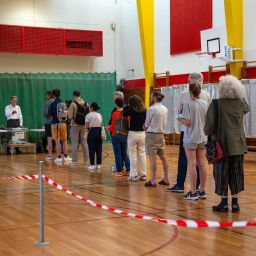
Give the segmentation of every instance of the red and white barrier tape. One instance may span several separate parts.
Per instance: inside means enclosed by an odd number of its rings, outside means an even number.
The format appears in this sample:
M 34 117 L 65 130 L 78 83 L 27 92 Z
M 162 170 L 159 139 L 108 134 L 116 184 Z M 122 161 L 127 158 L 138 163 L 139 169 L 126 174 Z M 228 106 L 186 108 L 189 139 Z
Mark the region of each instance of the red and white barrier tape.
M 25 175 L 21 176 L 17 176 L 9 177 L 7 179 L 22 180 L 34 180 L 39 178 L 39 175 Z
M 81 196 L 69 190 L 51 179 L 49 177 L 43 176 L 44 180 L 49 184 L 54 187 L 68 194 L 69 195 L 74 197 L 88 204 L 97 208 L 101 209 L 114 213 L 139 219 L 147 220 L 161 223 L 176 226 L 178 226 L 190 228 L 200 228 L 233 227 L 243 227 L 256 226 L 256 222 L 250 221 L 238 221 L 230 222 L 214 221 L 192 220 L 174 220 L 166 219 L 155 217 L 142 215 L 126 212 L 122 210 L 111 207 L 97 203 L 91 200 Z

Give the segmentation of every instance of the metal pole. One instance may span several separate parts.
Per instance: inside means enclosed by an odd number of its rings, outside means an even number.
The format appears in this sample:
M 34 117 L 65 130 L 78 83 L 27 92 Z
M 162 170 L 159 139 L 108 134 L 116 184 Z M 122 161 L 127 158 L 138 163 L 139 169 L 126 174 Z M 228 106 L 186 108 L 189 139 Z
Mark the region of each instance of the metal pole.
M 40 241 L 35 242 L 36 245 L 40 246 L 44 246 L 49 244 L 49 242 L 45 241 L 44 240 L 44 186 L 43 171 L 44 161 L 39 161 L 39 171 L 40 189 Z

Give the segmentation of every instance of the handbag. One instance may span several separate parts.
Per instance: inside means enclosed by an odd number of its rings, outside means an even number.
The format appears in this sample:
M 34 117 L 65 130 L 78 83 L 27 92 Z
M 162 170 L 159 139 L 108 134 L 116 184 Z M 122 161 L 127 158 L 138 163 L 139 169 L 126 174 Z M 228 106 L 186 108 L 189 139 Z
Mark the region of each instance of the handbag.
M 224 153 L 222 149 L 220 141 L 217 139 L 210 139 L 206 145 L 205 144 L 206 152 L 206 157 L 207 159 L 209 164 L 213 164 L 217 162 L 223 158 L 224 157 Z M 217 100 L 213 100 L 214 112 L 214 121 L 215 119 L 213 134 L 216 138 L 218 126 L 218 102 Z

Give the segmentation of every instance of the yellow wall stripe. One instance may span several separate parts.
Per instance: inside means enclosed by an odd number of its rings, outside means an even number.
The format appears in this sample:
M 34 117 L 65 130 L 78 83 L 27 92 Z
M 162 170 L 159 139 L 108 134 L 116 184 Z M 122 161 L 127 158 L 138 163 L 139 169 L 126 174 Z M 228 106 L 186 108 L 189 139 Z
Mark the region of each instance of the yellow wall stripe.
M 138 19 L 139 19 L 140 34 L 142 53 L 144 67 L 145 79 L 146 84 L 145 87 L 145 104 L 147 108 L 149 105 L 150 91 L 150 87 L 153 86 L 154 61 L 154 0 L 137 0 Z
M 226 23 L 227 33 L 227 37 L 228 45 L 234 48 L 241 48 L 242 50 L 240 51 L 234 51 L 234 59 L 243 59 L 243 4 L 243 0 L 224 0 L 225 8 Z M 241 70 L 243 63 L 241 62 L 235 62 L 230 65 L 231 70 L 231 74 L 235 76 L 240 79 L 241 77 Z

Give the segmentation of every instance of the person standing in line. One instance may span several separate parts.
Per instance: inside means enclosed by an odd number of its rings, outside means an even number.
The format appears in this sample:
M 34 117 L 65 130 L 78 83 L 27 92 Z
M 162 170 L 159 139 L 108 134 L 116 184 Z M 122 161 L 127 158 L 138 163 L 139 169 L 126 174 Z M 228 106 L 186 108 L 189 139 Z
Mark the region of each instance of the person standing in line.
M 129 117 L 124 119 L 123 115 L 123 111 L 124 101 L 122 98 L 116 98 L 115 101 L 116 111 L 113 112 L 111 118 L 111 123 L 109 127 L 108 125 L 108 130 L 110 131 L 112 138 L 112 143 L 114 152 L 116 169 L 115 176 L 119 177 L 122 176 L 129 176 L 130 168 L 130 162 L 129 158 L 127 154 L 127 141 L 128 127 Z M 121 171 L 123 170 L 123 163 L 124 161 L 126 170 L 125 172 Z
M 102 160 L 102 146 L 103 142 L 102 135 L 102 129 L 104 129 L 103 123 L 103 119 L 101 114 L 97 112 L 100 108 L 100 106 L 95 102 L 94 102 L 90 104 L 90 110 L 89 114 L 86 115 L 85 122 L 85 126 L 88 131 L 87 141 L 89 149 L 89 153 L 90 165 L 88 168 L 92 173 L 95 169 L 99 169 L 101 168 Z M 96 167 L 95 164 L 95 153 L 96 155 Z
M 51 124 L 52 116 L 49 115 L 49 111 L 51 103 L 54 101 L 54 98 L 52 94 L 52 91 L 47 91 L 46 94 L 47 100 L 44 105 L 44 109 L 45 125 L 44 123 L 45 131 L 45 135 L 47 139 L 47 146 L 48 156 L 44 159 L 47 161 L 51 161 L 52 159 L 52 141 Z
M 205 101 L 199 98 L 201 91 L 201 86 L 200 82 L 194 82 L 189 84 L 190 101 L 189 101 L 184 104 L 182 114 L 179 115 L 179 119 L 182 124 L 185 125 L 183 144 L 186 154 L 188 164 L 188 168 L 190 180 L 190 191 L 182 197 L 186 200 L 206 199 L 206 195 L 205 191 L 207 171 L 205 163 L 205 149 L 204 147 L 207 142 L 207 138 L 204 132 L 204 129 L 206 114 L 209 104 Z M 199 169 L 200 181 L 200 189 L 198 194 L 196 190 L 197 175 L 197 171 L 196 169 L 197 165 Z
M 123 112 L 123 116 L 130 116 L 130 123 L 128 135 L 128 148 L 130 163 L 130 175 L 128 181 L 134 182 L 138 180 L 138 174 L 140 177 L 139 179 L 145 181 L 146 179 L 146 170 L 147 166 L 146 162 L 145 143 L 145 134 L 144 125 L 146 117 L 146 109 L 142 100 L 139 96 L 135 95 L 129 98 L 129 106 L 126 106 Z
M 167 192 L 172 192 L 183 193 L 184 191 L 184 184 L 186 179 L 187 171 L 187 159 L 184 147 L 183 146 L 184 130 L 186 129 L 184 125 L 181 125 L 180 139 L 179 148 L 178 167 L 178 171 L 177 175 L 176 182 L 173 186 L 166 189 Z M 178 105 L 178 114 L 182 114 L 184 104 L 185 104 L 190 101 L 190 95 L 189 90 L 185 90 L 187 91 L 181 92 Z M 201 88 L 203 84 L 203 77 L 202 73 L 200 73 L 194 72 L 189 75 L 188 82 L 189 83 L 193 84 L 194 83 L 200 84 Z M 200 99 L 205 100 L 210 105 L 211 101 L 209 93 L 203 90 L 201 90 L 201 92 L 199 96 Z M 199 169 L 197 166 L 197 174 L 198 172 L 197 179 L 197 190 L 199 191 L 200 178 L 199 175 Z
M 115 104 L 115 100 L 118 98 L 121 98 L 123 101 L 124 102 L 124 95 L 122 91 L 115 91 L 113 95 L 113 99 Z M 108 124 L 108 129 L 111 124 L 112 120 L 112 114 L 117 110 L 116 106 L 115 106 L 112 111 L 111 114 Z M 114 172 L 116 172 L 117 169 L 116 166 L 113 166 L 111 171 Z M 122 169 L 124 169 L 125 163 L 123 159 L 122 160 Z M 124 109 L 126 105 L 124 104 L 126 103 L 123 103 L 123 107 L 122 105 L 123 109 Z M 110 132 L 111 139 L 112 141 L 112 132 Z M 113 150 L 114 152 L 114 147 Z
M 80 142 L 82 146 L 83 156 L 83 161 L 85 165 L 88 159 L 88 151 L 86 138 L 87 136 L 87 129 L 85 126 L 85 120 L 86 116 L 89 112 L 89 107 L 86 102 L 82 99 L 79 91 L 75 91 L 74 90 L 73 95 L 74 100 L 73 101 L 70 105 L 68 109 L 68 117 L 71 122 L 70 123 L 70 134 L 72 149 L 72 158 L 71 167 L 75 167 L 77 166 L 78 156 L 78 148 L 79 142 Z
M 244 154 L 247 150 L 246 140 L 243 125 L 243 115 L 250 111 L 250 109 L 244 98 L 245 96 L 245 87 L 236 77 L 229 75 L 220 77 L 220 82 L 218 87 L 219 91 L 219 99 L 217 99 L 218 111 L 218 116 L 217 131 L 214 133 L 214 129 L 216 122 L 215 117 L 215 108 L 212 102 L 209 108 L 206 117 L 206 121 L 204 130 L 207 135 L 210 135 L 214 138 L 219 140 L 225 157 L 221 159 L 213 165 L 213 171 L 215 182 L 215 193 L 221 197 L 221 201 L 218 205 L 211 207 L 214 212 L 229 212 L 228 201 L 228 188 L 230 189 L 232 198 L 231 206 L 233 214 L 240 211 L 240 207 L 238 203 L 238 194 L 244 190 Z
M 11 96 L 10 99 L 10 104 L 5 107 L 5 115 L 7 119 L 7 128 L 13 128 L 22 127 L 23 125 L 23 118 L 22 113 L 20 108 L 17 104 L 17 97 L 15 96 Z M 16 147 L 15 150 L 16 150 L 16 154 L 20 154 L 23 152 L 21 151 L 20 151 L 19 147 Z M 7 154 L 9 155 L 11 154 L 11 150 L 8 146 L 7 148 Z
M 157 156 L 158 154 L 162 162 L 164 175 L 163 179 L 158 183 L 161 185 L 169 185 L 168 176 L 168 162 L 166 158 L 165 151 L 165 140 L 164 135 L 167 119 L 168 114 L 168 110 L 162 103 L 164 96 L 161 92 L 156 91 L 151 94 L 151 102 L 154 104 L 148 108 L 144 127 L 146 131 L 146 152 L 150 158 L 150 171 L 151 179 L 145 183 L 145 187 L 156 187 L 155 181 L 156 171 L 156 162 Z
M 49 111 L 49 115 L 52 116 L 51 127 L 52 135 L 52 139 L 55 140 L 57 157 L 54 161 L 56 163 L 62 163 L 61 148 L 60 141 L 64 142 L 63 143 L 64 156 L 63 160 L 66 161 L 71 161 L 72 159 L 68 156 L 67 151 L 67 129 L 66 124 L 68 112 L 66 106 L 66 105 L 60 98 L 60 90 L 55 88 L 52 92 L 53 96 L 54 96 L 55 100 L 51 103 Z

